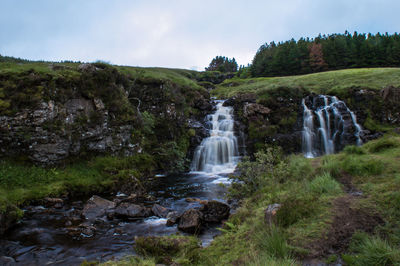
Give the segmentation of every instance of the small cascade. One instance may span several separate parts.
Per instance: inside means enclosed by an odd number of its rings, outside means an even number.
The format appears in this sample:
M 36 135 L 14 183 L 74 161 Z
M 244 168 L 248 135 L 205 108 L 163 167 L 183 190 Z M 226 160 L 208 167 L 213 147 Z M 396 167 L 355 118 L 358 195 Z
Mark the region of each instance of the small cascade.
M 302 100 L 303 111 L 303 122 L 302 147 L 305 157 L 311 158 L 325 154 L 331 154 L 340 151 L 345 145 L 354 144 L 361 145 L 362 141 L 360 135 L 362 128 L 357 122 L 356 115 L 347 107 L 345 103 L 334 96 L 319 95 L 315 97 L 309 96 Z
M 209 122 L 211 128 L 210 133 L 210 137 L 204 139 L 194 152 L 194 157 L 191 166 L 191 171 L 199 171 L 209 173 L 229 173 L 233 172 L 237 164 L 239 155 L 237 139 L 234 133 L 233 107 L 229 107 L 223 106 L 223 101 L 218 101 L 216 113 L 207 116 L 208 124 Z

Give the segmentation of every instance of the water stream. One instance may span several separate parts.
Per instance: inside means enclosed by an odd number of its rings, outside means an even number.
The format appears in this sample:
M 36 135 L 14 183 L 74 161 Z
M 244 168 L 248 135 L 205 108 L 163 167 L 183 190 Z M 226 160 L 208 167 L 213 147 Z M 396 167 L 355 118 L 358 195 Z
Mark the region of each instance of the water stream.
M 18 265 L 78 265 L 83 261 L 104 261 L 121 258 L 126 255 L 134 254 L 133 246 L 135 236 L 160 235 L 166 235 L 178 232 L 177 226 L 167 227 L 165 218 L 151 217 L 134 221 L 125 221 L 116 219 L 96 225 L 96 232 L 93 236 L 87 237 L 73 238 L 67 234 L 65 221 L 69 214 L 82 207 L 82 203 L 71 202 L 58 209 L 33 206 L 25 209 L 25 216 L 15 229 L 10 230 L 4 238 L 0 240 L 0 256 L 12 257 Z M 203 200 L 209 200 L 214 199 L 224 201 L 225 189 L 218 184 L 228 182 L 228 174 L 234 171 L 239 158 L 238 153 L 237 141 L 233 131 L 233 126 L 232 107 L 223 107 L 223 101 L 218 101 L 216 113 L 207 117 L 210 129 L 210 137 L 203 140 L 200 146 L 196 149 L 190 172 L 185 174 L 160 177 L 162 180 L 157 188 L 152 193 L 155 199 L 151 204 L 155 202 L 165 207 L 178 212 L 182 212 L 187 209 L 199 206 L 198 202 L 188 202 L 185 198 L 197 198 Z M 208 245 L 219 231 L 212 226 L 204 231 L 199 237 L 204 245 Z

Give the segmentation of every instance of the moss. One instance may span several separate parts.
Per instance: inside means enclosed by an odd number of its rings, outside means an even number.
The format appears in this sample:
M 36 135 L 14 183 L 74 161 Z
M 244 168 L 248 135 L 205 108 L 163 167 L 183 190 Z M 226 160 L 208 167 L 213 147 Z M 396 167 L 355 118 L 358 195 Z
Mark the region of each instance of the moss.
M 31 200 L 41 199 L 47 196 L 57 196 L 67 192 L 77 192 L 84 194 L 103 191 L 109 189 L 117 183 L 123 180 L 130 180 L 130 182 L 136 182 L 138 186 L 143 187 L 146 181 L 146 177 L 152 175 L 155 168 L 155 163 L 152 156 L 145 154 L 141 154 L 133 156 L 120 158 L 108 156 L 93 158 L 87 162 L 83 162 L 73 163 L 65 167 L 51 168 L 44 168 L 25 163 L 8 160 L 0 162 L 0 205 L 4 207 L 11 204 L 19 205 Z

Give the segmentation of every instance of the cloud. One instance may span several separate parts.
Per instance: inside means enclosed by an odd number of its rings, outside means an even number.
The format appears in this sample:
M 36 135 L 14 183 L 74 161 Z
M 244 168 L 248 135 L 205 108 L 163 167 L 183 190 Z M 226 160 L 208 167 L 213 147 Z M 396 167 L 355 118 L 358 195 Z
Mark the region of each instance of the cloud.
M 366 0 L 362 1 L 350 0 L 332 0 L 320 1 L 316 0 L 250 1 L 225 0 L 215 1 L 208 0 L 198 1 L 169 0 L 139 1 L 117 0 L 113 1 L 101 0 L 61 0 L 57 1 L 47 0 L 2 0 L 0 7 L 3 11 L 0 17 L 0 53 L 29 59 L 93 61 L 100 59 L 117 64 L 130 65 L 204 69 L 215 55 L 235 57 L 240 64 L 248 64 L 261 44 L 272 41 L 283 41 L 293 38 L 314 37 L 320 33 L 342 33 L 346 30 L 362 32 L 395 32 L 400 25 L 396 12 L 400 7 L 400 2 L 393 0 Z

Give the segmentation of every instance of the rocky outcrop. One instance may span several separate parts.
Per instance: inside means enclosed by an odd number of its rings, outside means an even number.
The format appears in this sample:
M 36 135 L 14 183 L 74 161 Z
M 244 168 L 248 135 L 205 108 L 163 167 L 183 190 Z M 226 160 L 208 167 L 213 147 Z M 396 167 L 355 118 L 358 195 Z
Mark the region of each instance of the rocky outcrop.
M 225 101 L 224 105 L 234 106 L 235 114 L 237 122 L 235 126 L 237 134 L 242 133 L 245 140 L 245 146 L 250 155 L 265 144 L 281 146 L 285 153 L 298 153 L 302 151 L 302 134 L 303 116 L 302 99 L 307 97 L 307 102 L 315 102 L 318 106 L 318 95 L 311 93 L 305 89 L 301 88 L 277 88 L 270 90 L 262 91 L 257 94 L 239 94 Z M 379 124 L 400 125 L 400 101 L 398 101 L 400 94 L 400 88 L 392 87 L 385 88 L 380 91 L 354 87 L 341 91 L 341 95 L 336 95 L 340 100 L 344 101 L 357 118 L 357 122 L 362 126 L 363 131 L 359 132 L 363 143 L 383 135 L 379 130 Z M 344 136 L 343 144 L 338 149 L 342 149 L 346 144 L 355 144 L 354 130 L 350 130 L 348 135 Z M 351 128 L 352 124 L 351 117 L 345 116 L 344 123 L 347 128 Z M 335 95 L 328 91 L 327 95 Z
M 35 109 L 24 109 L 12 116 L 0 116 L 0 153 L 15 156 L 22 154 L 26 155 L 34 162 L 45 165 L 52 164 L 56 164 L 69 157 L 78 155 L 83 151 L 87 152 L 121 154 L 127 155 L 136 153 L 139 148 L 139 144 L 132 143 L 131 139 L 132 125 L 124 125 L 116 127 L 111 126 L 110 121 L 112 118 L 104 107 L 104 104 L 101 99 L 90 100 L 82 98 L 71 99 L 64 103 L 56 103 L 53 101 L 43 102 Z
M 122 156 L 129 156 L 141 153 L 146 153 L 154 155 L 163 154 L 165 158 L 157 158 L 160 167 L 167 171 L 174 168 L 174 164 L 186 158 L 167 158 L 178 154 L 182 157 L 199 144 L 202 135 L 206 134 L 201 122 L 213 108 L 207 90 L 199 86 L 189 87 L 183 82 L 176 82 L 167 78 L 162 79 L 142 76 L 141 71 L 137 70 L 138 77 L 133 77 L 110 65 L 99 63 L 83 64 L 76 68 L 62 67 L 58 69 L 53 68 L 46 74 L 32 70 L 15 74 L 6 72 L 0 74 L 0 85 L 8 102 L 0 110 L 0 156 L 15 157 L 32 160 L 35 164 L 46 165 L 55 165 L 80 156 L 107 154 Z M 166 152 L 172 147 L 178 148 L 180 152 Z

